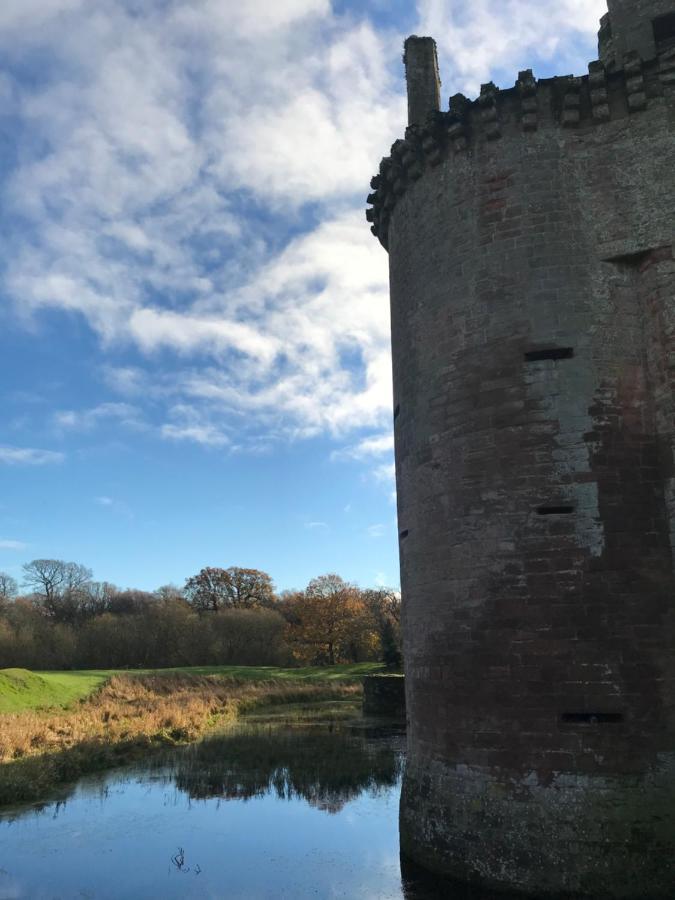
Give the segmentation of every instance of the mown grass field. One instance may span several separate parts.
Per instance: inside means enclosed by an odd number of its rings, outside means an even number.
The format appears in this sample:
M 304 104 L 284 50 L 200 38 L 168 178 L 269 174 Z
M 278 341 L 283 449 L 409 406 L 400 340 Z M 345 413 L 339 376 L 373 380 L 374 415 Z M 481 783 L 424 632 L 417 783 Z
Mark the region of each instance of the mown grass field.
M 254 682 L 274 681 L 327 684 L 345 681 L 358 681 L 367 675 L 382 671 L 384 667 L 382 663 L 361 663 L 328 667 L 283 668 L 273 667 L 215 666 L 133 670 L 91 670 L 60 672 L 30 672 L 24 669 L 0 669 L 0 714 L 43 709 L 66 708 L 87 697 L 116 675 L 170 675 L 219 676 L 230 679 Z

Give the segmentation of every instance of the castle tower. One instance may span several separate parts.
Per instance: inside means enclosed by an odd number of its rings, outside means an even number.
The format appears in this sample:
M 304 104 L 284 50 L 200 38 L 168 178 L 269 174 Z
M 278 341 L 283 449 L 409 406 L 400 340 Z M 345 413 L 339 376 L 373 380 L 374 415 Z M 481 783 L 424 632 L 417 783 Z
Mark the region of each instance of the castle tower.
M 651 61 L 660 53 L 675 46 L 675 16 L 672 0 L 608 0 L 609 13 L 602 18 L 599 39 L 600 59 L 612 70 L 621 70 L 627 53 L 637 53 L 642 60 Z
M 435 44 L 427 37 L 406 41 L 410 123 L 373 180 L 368 219 L 390 258 L 395 434 L 409 733 L 408 762 L 401 803 L 402 853 L 431 869 L 467 880 L 542 896 L 572 893 L 595 897 L 675 897 L 675 299 L 675 0 L 612 0 L 600 34 L 600 60 L 590 63 L 588 76 L 538 80 L 524 70 L 511 90 L 485 84 L 477 101 L 453 95 L 448 112 L 440 110 Z

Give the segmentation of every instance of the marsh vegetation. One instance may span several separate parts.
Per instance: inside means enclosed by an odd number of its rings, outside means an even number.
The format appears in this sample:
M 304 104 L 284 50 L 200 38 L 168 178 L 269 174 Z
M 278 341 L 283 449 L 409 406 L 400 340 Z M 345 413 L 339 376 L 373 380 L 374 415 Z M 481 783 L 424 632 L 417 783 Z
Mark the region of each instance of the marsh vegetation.
M 362 690 L 359 680 L 331 680 L 329 670 L 325 670 L 326 677 L 308 675 L 297 669 L 300 677 L 234 678 L 220 675 L 176 672 L 139 675 L 114 675 L 88 697 L 67 709 L 31 709 L 2 715 L 0 734 L 0 804 L 37 799 L 46 795 L 54 784 L 74 779 L 83 773 L 106 768 L 161 747 L 190 742 L 217 726 L 233 722 L 240 715 L 261 706 L 268 708 L 286 704 L 358 701 Z

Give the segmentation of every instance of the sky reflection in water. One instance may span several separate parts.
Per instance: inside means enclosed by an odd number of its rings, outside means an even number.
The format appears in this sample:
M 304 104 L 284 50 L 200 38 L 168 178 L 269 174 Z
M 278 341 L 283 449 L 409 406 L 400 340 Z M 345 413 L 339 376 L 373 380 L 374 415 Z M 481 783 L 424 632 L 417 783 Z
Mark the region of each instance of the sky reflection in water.
M 0 818 L 0 900 L 88 898 L 118 900 L 148 898 L 338 898 L 403 898 L 398 851 L 398 806 L 403 737 L 393 732 L 370 735 L 341 724 L 319 727 L 259 727 L 239 730 L 180 751 L 162 762 L 80 781 L 63 804 L 47 804 L 42 808 Z
M 241 726 L 140 766 L 85 779 L 63 791 L 62 800 L 0 814 L 0 900 L 193 900 L 275 900 L 312 898 L 366 900 L 493 900 L 493 895 L 461 885 L 443 883 L 399 860 L 398 807 L 405 741 L 401 726 L 369 727 L 357 720 L 299 725 L 282 722 Z

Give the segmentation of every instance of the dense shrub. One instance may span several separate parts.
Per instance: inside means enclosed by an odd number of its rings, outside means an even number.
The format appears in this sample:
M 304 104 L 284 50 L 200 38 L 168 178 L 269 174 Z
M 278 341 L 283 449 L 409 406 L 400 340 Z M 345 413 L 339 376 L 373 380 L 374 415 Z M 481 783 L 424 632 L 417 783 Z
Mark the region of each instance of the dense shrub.
M 313 579 L 305 590 L 274 596 L 270 577 L 256 569 L 206 569 L 187 581 L 187 586 L 200 586 L 201 594 L 167 585 L 153 593 L 136 590 L 119 590 L 107 583 L 90 581 L 91 571 L 77 564 L 45 559 L 26 565 L 27 583 L 36 589 L 33 594 L 15 598 L 10 584 L 0 603 L 0 668 L 16 667 L 41 670 L 176 667 L 202 665 L 262 665 L 327 664 L 383 659 L 394 667 L 400 659 L 399 595 L 388 591 L 364 591 L 332 574 Z M 216 599 L 204 600 L 206 585 L 219 591 Z

